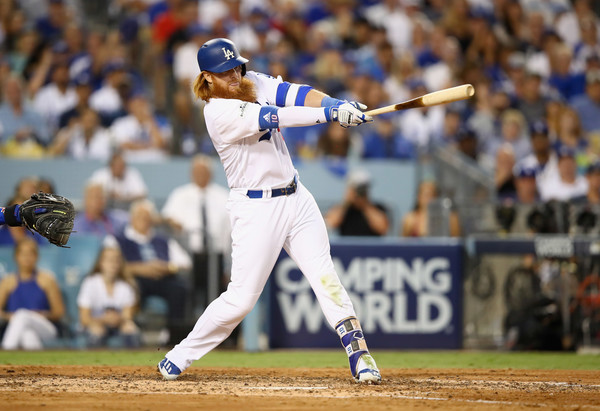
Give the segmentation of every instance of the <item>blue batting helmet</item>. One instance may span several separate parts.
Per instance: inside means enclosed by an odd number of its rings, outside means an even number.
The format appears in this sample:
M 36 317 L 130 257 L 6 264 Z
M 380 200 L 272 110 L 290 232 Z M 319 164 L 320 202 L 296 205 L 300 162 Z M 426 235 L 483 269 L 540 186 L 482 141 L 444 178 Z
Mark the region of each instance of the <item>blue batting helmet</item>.
M 246 64 L 249 60 L 241 56 L 235 45 L 231 40 L 223 38 L 217 38 L 208 41 L 202 45 L 197 54 L 197 59 L 200 70 L 218 73 L 224 72 L 241 65 L 242 67 L 242 75 L 246 74 Z

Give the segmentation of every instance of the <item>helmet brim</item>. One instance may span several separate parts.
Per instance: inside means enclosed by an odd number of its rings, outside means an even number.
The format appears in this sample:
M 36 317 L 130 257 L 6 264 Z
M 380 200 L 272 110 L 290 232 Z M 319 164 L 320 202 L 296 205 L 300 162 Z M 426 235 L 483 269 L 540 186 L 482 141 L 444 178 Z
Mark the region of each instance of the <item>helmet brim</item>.
M 206 70 L 206 71 L 210 71 L 216 73 L 222 73 L 239 66 L 245 64 L 249 62 L 249 60 L 243 57 L 239 56 L 238 58 L 228 60 L 221 63 L 214 67 L 210 70 Z

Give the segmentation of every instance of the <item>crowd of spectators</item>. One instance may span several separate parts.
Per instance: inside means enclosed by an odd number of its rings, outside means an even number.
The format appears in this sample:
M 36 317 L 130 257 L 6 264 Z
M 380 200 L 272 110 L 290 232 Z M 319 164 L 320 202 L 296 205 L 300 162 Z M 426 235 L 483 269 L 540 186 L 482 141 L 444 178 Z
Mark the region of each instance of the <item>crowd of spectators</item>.
M 214 154 L 204 126 L 199 103 L 192 101 L 189 84 L 197 76 L 196 50 L 211 37 L 229 37 L 250 61 L 250 68 L 295 82 L 310 84 L 336 97 L 361 101 L 373 108 L 458 84 L 472 83 L 477 91 L 471 102 L 404 112 L 351 131 L 326 126 L 289 130 L 286 137 L 292 155 L 311 158 L 324 156 L 410 159 L 434 146 L 460 146 L 461 129 L 468 128 L 477 140 L 477 152 L 487 159 L 478 163 L 493 173 L 500 147 L 511 147 L 516 163 L 531 153 L 530 126 L 536 120 L 546 121 L 553 145 L 568 145 L 577 150 L 577 162 L 581 172 L 597 153 L 600 122 L 600 37 L 597 5 L 589 0 L 449 0 L 336 0 L 332 1 L 254 0 L 110 0 L 87 2 L 78 0 L 6 1 L 0 11 L 0 81 L 2 92 L 0 144 L 2 155 L 16 157 L 67 156 L 79 159 L 91 158 L 108 159 L 112 149 L 121 148 L 129 160 L 158 161 L 173 155 Z

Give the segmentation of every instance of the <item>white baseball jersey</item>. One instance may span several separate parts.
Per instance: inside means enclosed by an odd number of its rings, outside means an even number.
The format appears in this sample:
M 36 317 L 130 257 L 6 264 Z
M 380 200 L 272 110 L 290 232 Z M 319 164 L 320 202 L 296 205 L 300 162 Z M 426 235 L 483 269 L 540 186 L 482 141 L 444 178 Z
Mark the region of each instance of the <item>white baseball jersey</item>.
M 307 87 L 288 83 L 264 74 L 248 71 L 245 77 L 251 80 L 256 86 L 257 104 L 231 99 L 211 99 L 204 108 L 204 113 L 208 132 L 223 164 L 228 182 L 229 188 L 247 188 L 258 189 L 284 187 L 293 179 L 295 171 L 281 132 L 277 129 L 259 129 L 259 116 L 261 112 L 261 105 L 282 106 L 293 106 L 298 98 L 302 96 Z

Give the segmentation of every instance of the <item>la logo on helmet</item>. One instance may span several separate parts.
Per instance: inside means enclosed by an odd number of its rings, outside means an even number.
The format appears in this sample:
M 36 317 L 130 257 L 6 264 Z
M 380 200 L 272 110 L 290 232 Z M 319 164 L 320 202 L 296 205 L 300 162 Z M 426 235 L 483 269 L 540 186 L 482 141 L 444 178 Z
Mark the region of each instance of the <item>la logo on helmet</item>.
M 223 47 L 222 49 L 227 60 L 228 60 L 234 57 L 234 53 L 230 50 Z

